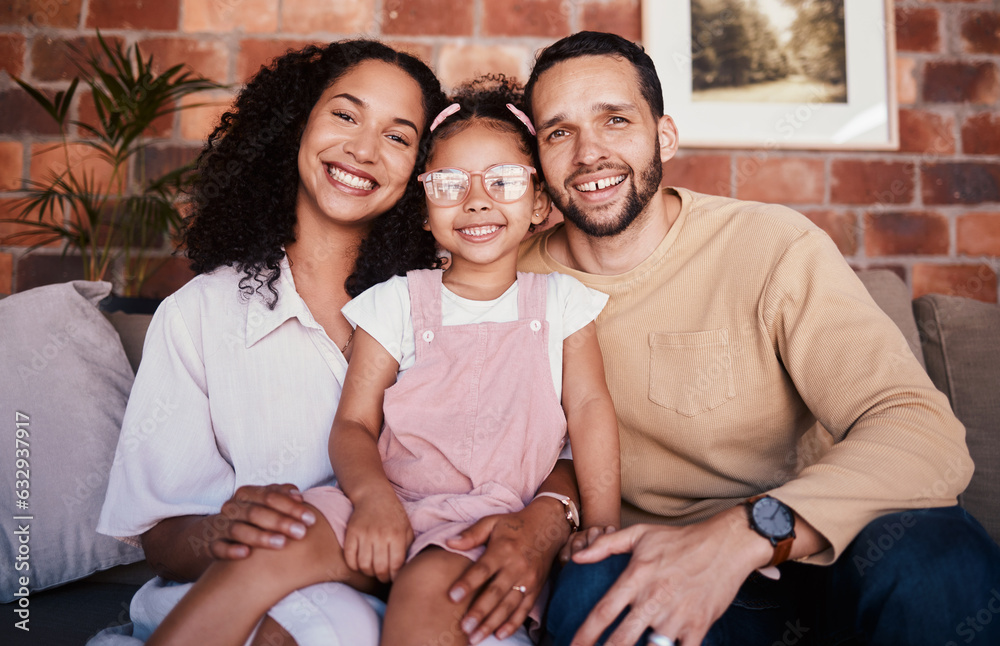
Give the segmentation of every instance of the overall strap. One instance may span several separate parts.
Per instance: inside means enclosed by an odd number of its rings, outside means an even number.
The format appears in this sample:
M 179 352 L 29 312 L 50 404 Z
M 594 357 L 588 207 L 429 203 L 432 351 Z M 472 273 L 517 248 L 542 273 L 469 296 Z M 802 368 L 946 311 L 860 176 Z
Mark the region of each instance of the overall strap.
M 517 272 L 518 290 L 518 315 L 520 320 L 535 320 L 544 321 L 546 317 L 546 308 L 548 279 L 547 275 L 531 273 Z
M 422 269 L 420 270 L 412 270 L 407 273 L 408 288 L 410 299 L 411 317 L 415 333 L 419 335 L 424 329 L 441 327 L 442 318 L 442 305 L 441 301 L 442 273 L 441 269 Z

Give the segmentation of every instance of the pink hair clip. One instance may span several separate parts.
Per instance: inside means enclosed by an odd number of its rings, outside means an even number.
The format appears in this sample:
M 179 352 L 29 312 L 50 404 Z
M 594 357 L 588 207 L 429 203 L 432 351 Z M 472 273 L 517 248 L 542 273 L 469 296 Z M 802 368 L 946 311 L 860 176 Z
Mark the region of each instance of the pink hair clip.
M 531 121 L 525 113 L 510 103 L 507 103 L 506 106 L 515 116 L 519 120 L 526 126 L 530 134 L 534 136 L 536 132 Z
M 443 109 L 435 118 L 432 122 L 428 131 L 432 132 L 448 117 L 460 110 L 460 105 L 456 102 Z

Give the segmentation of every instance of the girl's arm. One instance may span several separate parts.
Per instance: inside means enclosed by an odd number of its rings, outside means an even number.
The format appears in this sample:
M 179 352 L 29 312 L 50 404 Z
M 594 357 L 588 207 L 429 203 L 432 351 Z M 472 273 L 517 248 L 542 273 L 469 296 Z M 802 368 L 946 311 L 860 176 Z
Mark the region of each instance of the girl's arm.
M 583 529 L 598 528 L 603 531 L 610 527 L 620 528 L 620 457 L 617 419 L 606 382 L 602 357 L 596 334 L 596 325 L 592 322 L 565 339 L 563 346 L 563 390 L 562 397 L 573 454 L 573 461 L 581 496 L 581 512 Z
M 343 546 L 345 562 L 352 569 L 386 582 L 392 580 L 404 563 L 409 546 L 413 540 L 413 532 L 405 512 L 385 474 L 377 446 L 377 441 L 382 427 L 384 391 L 394 383 L 399 364 L 376 339 L 359 327 L 354 336 L 355 345 L 345 379 L 344 388 L 332 427 L 329 445 L 331 463 L 339 485 L 354 505 L 354 510 L 348 522 Z

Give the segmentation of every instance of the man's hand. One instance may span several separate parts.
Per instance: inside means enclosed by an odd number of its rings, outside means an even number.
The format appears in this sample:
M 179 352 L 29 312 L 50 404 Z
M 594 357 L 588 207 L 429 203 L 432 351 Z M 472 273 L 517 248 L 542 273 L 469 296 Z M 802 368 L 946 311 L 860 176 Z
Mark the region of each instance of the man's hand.
M 301 494 L 293 484 L 274 484 L 265 486 L 246 485 L 237 489 L 232 498 L 223 504 L 221 511 L 210 519 L 211 526 L 217 531 L 209 546 L 212 557 L 218 559 L 238 559 L 248 557 L 252 548 L 282 549 L 289 538 L 299 539 L 305 536 L 307 526 L 313 525 L 316 521 L 315 515 L 304 503 Z
M 632 608 L 607 643 L 616 645 L 635 644 L 647 627 L 683 644 L 700 644 L 711 626 L 726 610 L 744 581 L 754 569 L 768 562 L 772 552 L 771 546 L 748 526 L 745 509 L 740 506 L 697 524 L 681 527 L 638 525 L 596 538 L 591 546 L 573 555 L 576 563 L 594 563 L 614 554 L 632 553 L 630 563 L 617 581 L 594 608 L 575 636 L 573 645 L 591 646 L 628 605 Z
M 466 550 L 486 544 L 486 552 L 466 570 L 448 592 L 455 602 L 478 590 L 478 596 L 461 622 L 462 630 L 470 636 L 470 642 L 475 645 L 493 632 L 501 641 L 513 634 L 524 622 L 548 577 L 553 561 L 570 534 L 561 503 L 550 498 L 540 498 L 519 512 L 486 517 L 477 522 L 455 539 L 447 541 L 451 548 Z M 514 586 L 524 586 L 525 592 L 516 591 Z

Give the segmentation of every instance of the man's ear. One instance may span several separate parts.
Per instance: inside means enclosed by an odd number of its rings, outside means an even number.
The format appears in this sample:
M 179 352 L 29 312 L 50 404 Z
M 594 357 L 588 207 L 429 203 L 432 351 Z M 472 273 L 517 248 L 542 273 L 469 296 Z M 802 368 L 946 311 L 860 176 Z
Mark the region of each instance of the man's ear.
M 657 127 L 657 132 L 661 163 L 669 160 L 674 157 L 678 149 L 679 143 L 679 138 L 676 126 L 672 119 L 669 115 L 664 115 L 658 120 Z
M 547 191 L 544 190 L 544 184 L 538 181 L 535 191 L 533 205 L 532 204 L 533 212 L 531 223 L 535 225 L 540 224 L 546 220 L 550 212 L 552 203 Z

